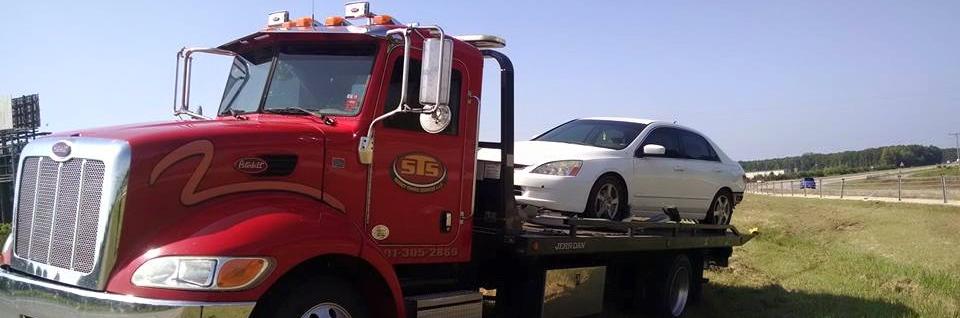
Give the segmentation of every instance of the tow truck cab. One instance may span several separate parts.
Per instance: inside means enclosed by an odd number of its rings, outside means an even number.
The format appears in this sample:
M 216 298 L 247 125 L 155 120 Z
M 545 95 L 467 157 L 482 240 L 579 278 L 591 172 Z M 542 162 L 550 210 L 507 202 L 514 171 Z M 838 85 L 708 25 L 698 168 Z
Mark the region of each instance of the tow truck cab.
M 53 295 L 86 295 L 79 301 L 132 311 L 159 311 L 170 317 L 184 317 L 218 308 L 250 314 L 258 301 L 282 285 L 291 285 L 308 272 L 359 279 L 361 292 L 380 294 L 371 305 L 371 316 L 395 316 L 404 312 L 401 288 L 396 272 L 406 264 L 456 264 L 470 261 L 479 109 L 484 58 L 478 46 L 502 46 L 503 40 L 489 36 L 458 38 L 444 35 L 439 27 L 406 26 L 385 15 L 351 11 L 349 4 L 346 17 L 330 17 L 320 24 L 307 17 L 290 21 L 284 12 L 270 15 L 269 27 L 214 49 L 185 49 L 178 53 L 178 80 L 174 108 L 176 115 L 194 119 L 57 133 L 29 144 L 20 162 L 14 232 L 3 252 L 4 295 L 0 302 L 4 314 L 50 317 L 46 309 L 16 301 L 19 291 L 41 289 Z M 190 71 L 194 55 L 199 52 L 235 56 L 217 116 L 209 119 L 189 107 Z M 78 317 L 87 309 L 67 308 Z M 122 297 L 132 297 L 133 303 L 122 304 Z

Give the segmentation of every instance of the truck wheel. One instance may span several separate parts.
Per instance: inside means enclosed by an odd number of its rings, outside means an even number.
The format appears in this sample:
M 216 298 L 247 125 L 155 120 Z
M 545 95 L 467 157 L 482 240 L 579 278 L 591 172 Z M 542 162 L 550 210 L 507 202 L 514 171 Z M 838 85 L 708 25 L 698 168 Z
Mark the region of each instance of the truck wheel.
M 652 294 L 653 298 L 654 313 L 660 317 L 679 317 L 684 314 L 689 299 L 691 295 L 691 288 L 692 268 L 689 258 L 683 254 L 679 254 L 660 265 L 658 276 L 655 280 L 654 289 Z
M 252 317 L 288 317 L 311 318 L 367 318 L 366 308 L 362 304 L 360 296 L 350 284 L 340 279 L 328 277 L 321 277 L 302 280 L 294 282 L 295 286 L 288 288 L 283 288 L 276 294 L 265 297 L 263 307 L 256 309 Z
M 715 197 L 712 202 L 703 223 L 709 224 L 728 225 L 730 224 L 733 211 L 733 201 L 732 194 L 727 191 L 720 191 Z
M 585 212 L 585 217 L 598 218 L 603 218 L 615 221 L 619 221 L 625 218 L 628 210 L 627 203 L 627 193 L 625 187 L 619 179 L 610 175 L 605 175 L 598 179 L 592 188 L 589 196 Z

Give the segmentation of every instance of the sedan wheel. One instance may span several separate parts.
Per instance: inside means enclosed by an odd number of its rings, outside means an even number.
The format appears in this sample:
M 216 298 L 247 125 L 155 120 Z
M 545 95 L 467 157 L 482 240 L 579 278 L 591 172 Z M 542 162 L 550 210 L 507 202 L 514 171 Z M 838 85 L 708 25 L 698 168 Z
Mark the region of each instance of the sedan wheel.
M 589 217 L 602 218 L 616 221 L 620 221 L 623 217 L 624 211 L 626 207 L 626 192 L 624 188 L 617 178 L 610 176 L 604 176 L 595 184 L 588 199 L 586 214 Z
M 733 207 L 732 201 L 729 194 L 725 193 L 719 193 L 715 198 L 708 215 L 706 221 L 711 224 L 727 225 L 730 224 Z

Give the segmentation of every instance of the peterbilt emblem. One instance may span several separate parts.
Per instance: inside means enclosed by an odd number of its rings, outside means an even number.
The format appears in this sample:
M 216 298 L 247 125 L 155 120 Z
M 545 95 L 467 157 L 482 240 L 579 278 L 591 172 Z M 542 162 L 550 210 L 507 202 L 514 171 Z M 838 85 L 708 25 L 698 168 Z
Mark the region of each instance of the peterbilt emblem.
M 268 169 L 268 165 L 266 161 L 260 158 L 252 157 L 247 157 L 245 158 L 240 158 L 235 162 L 234 167 L 237 171 L 249 174 L 258 174 L 263 172 Z
M 408 153 L 397 157 L 392 164 L 391 174 L 393 181 L 403 189 L 411 192 L 422 193 L 427 193 L 436 191 L 440 189 L 444 186 L 447 176 L 447 171 L 443 163 L 433 156 L 423 153 Z
M 71 154 L 72 150 L 71 146 L 68 142 L 64 141 L 60 141 L 56 143 L 51 147 L 52 153 L 57 157 L 62 159 L 67 157 Z

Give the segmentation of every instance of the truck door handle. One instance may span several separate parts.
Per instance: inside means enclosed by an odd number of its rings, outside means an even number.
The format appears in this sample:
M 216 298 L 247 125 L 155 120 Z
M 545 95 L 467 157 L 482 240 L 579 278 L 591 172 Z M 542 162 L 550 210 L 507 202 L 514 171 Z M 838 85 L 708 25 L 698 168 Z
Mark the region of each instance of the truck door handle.
M 681 172 L 686 170 L 682 167 L 683 166 L 678 165 L 676 166 L 675 166 L 673 170 L 677 172 Z
M 452 227 L 453 218 L 452 213 L 451 211 L 442 211 L 440 217 L 440 231 L 443 233 L 447 233 L 451 231 Z
M 721 169 L 714 169 L 713 172 L 717 173 L 721 173 L 725 171 Z

